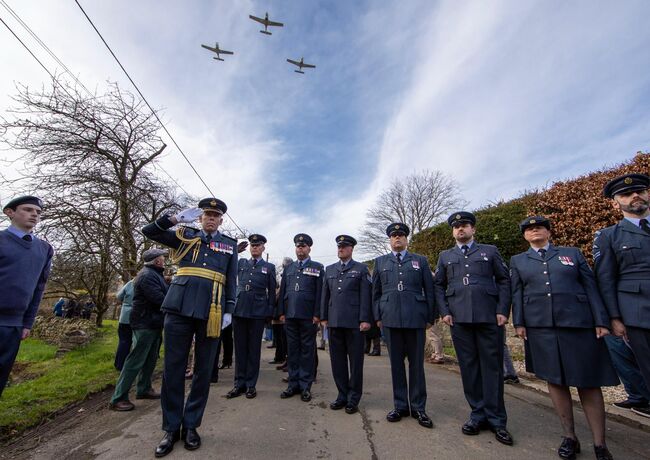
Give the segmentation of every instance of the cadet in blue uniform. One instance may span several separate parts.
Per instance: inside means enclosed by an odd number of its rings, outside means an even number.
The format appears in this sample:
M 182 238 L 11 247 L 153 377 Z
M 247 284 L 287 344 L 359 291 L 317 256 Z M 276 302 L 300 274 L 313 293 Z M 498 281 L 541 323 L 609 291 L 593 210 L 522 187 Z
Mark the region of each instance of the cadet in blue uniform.
M 407 252 L 408 226 L 402 223 L 393 223 L 387 227 L 386 232 L 390 239 L 391 253 L 375 258 L 372 280 L 373 298 L 373 316 L 378 326 L 383 328 L 388 347 L 393 388 L 394 408 L 387 415 L 388 422 L 399 422 L 402 417 L 410 415 L 418 420 L 419 424 L 427 428 L 433 428 L 433 423 L 426 413 L 426 386 L 424 368 L 425 330 L 433 324 L 436 316 L 434 297 L 434 284 L 432 272 L 425 256 Z M 404 361 L 406 357 L 409 362 L 409 377 L 407 381 Z
M 513 440 L 506 428 L 507 418 L 504 402 L 503 373 L 503 356 L 504 328 L 510 312 L 510 280 L 507 267 L 496 247 L 492 245 L 480 244 L 474 241 L 476 218 L 472 213 L 463 211 L 452 214 L 448 219 L 457 245 L 440 253 L 435 274 L 436 303 L 443 321 L 451 327 L 451 333 L 460 368 L 465 396 L 472 410 L 469 420 L 462 427 L 462 432 L 467 435 L 478 435 L 481 429 L 490 428 L 499 442 L 512 446 Z
M 201 441 L 196 429 L 200 425 L 208 397 L 211 373 L 222 325 L 230 323 L 235 304 L 237 280 L 237 241 L 217 231 L 227 209 L 225 202 L 214 198 L 207 198 L 200 201 L 197 208 L 189 208 L 172 217 L 166 215 L 141 229 L 145 236 L 172 249 L 170 256 L 172 263 L 179 265 L 179 269 L 172 281 L 162 306 L 165 313 L 164 328 L 164 366 L 161 399 L 165 435 L 155 452 L 157 457 L 165 456 L 172 450 L 175 442 L 182 437 L 186 449 L 193 450 L 200 447 Z M 185 372 L 193 335 L 195 339 L 195 367 L 190 392 L 184 404 Z M 181 226 L 175 231 L 167 230 L 178 223 L 192 223 L 200 219 L 202 230 Z
M 617 224 L 606 228 L 596 233 L 593 250 L 595 269 L 600 291 L 611 318 L 612 331 L 616 335 L 625 339 L 629 344 L 633 351 L 644 379 L 646 388 L 650 388 L 650 226 L 648 222 L 650 218 L 650 198 L 648 190 L 650 186 L 650 177 L 643 174 L 629 174 L 615 178 L 605 185 L 604 196 L 611 199 L 612 207 L 622 212 L 624 219 Z M 650 418 L 650 408 L 633 408 L 634 412 Z
M 549 394 L 563 427 L 564 436 L 557 454 L 562 458 L 573 459 L 580 450 L 580 445 L 575 434 L 572 402 L 569 386 L 577 387 L 583 408 L 592 432 L 597 460 L 611 459 L 605 440 L 605 415 L 601 386 L 613 386 L 619 383 L 604 342 L 601 338 L 608 334 L 609 319 L 597 287 L 594 275 L 579 249 L 568 247 L 554 247 L 549 241 L 551 234 L 549 220 L 535 215 L 521 222 L 520 227 L 525 239 L 531 244 L 530 250 L 511 257 L 510 264 L 512 291 L 513 321 L 519 336 L 526 340 L 526 369 L 548 383 Z
M 323 325 L 326 325 L 329 332 L 329 348 L 333 375 L 338 392 L 336 400 L 329 404 L 331 409 L 338 410 L 345 407 L 345 413 L 352 414 L 358 411 L 358 405 L 362 394 L 365 339 L 363 332 L 370 329 L 372 320 L 372 293 L 368 266 L 352 259 L 353 248 L 358 243 L 353 237 L 346 235 L 339 235 L 336 239 L 340 261 L 328 266 L 325 271 L 320 319 Z
M 314 377 L 316 345 L 315 343 L 318 327 L 320 311 L 320 304 L 324 273 L 323 265 L 312 260 L 309 255 L 313 241 L 309 235 L 301 233 L 294 237 L 297 260 L 283 270 L 278 301 L 278 310 L 281 321 L 285 321 L 288 355 L 288 387 L 280 394 L 283 399 L 291 397 L 296 394 L 301 393 L 301 399 L 306 402 L 311 401 L 311 387 Z
M 253 234 L 249 236 L 251 259 L 240 259 L 238 266 L 238 285 L 237 300 L 233 316 L 233 328 L 235 352 L 235 376 L 234 387 L 225 397 L 232 398 L 239 396 L 245 392 L 246 398 L 251 399 L 256 396 L 256 384 L 259 376 L 261 344 L 266 319 L 272 316 L 275 303 L 275 292 L 277 283 L 275 266 L 262 258 L 267 240 L 263 235 Z
M 34 236 L 33 230 L 40 220 L 43 204 L 39 198 L 32 196 L 22 196 L 12 200 L 4 206 L 3 211 L 9 218 L 11 223 L 7 229 L 0 231 L 0 397 L 7 382 L 18 352 L 21 341 L 29 337 L 50 271 L 53 249 L 48 243 Z

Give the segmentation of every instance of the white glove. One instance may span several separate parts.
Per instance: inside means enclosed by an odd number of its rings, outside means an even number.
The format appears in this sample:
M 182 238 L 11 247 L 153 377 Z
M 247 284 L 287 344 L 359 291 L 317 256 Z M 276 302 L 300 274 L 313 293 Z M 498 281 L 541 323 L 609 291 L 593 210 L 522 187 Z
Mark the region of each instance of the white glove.
M 225 313 L 223 314 L 222 325 L 222 330 L 229 326 L 231 324 L 232 320 L 232 314 L 230 313 Z
M 197 207 L 193 207 L 182 210 L 174 216 L 179 223 L 191 223 L 196 222 L 199 217 L 203 214 L 203 210 Z

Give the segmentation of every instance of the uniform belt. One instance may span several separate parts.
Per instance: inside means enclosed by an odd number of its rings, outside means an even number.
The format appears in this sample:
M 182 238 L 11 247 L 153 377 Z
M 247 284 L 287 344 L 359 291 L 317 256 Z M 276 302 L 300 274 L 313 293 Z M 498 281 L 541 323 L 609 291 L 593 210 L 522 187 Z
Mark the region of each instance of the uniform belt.
M 203 278 L 213 281 L 212 299 L 207 326 L 207 336 L 213 338 L 219 338 L 221 333 L 222 311 L 221 301 L 222 293 L 222 289 L 226 282 L 226 276 L 222 273 L 207 269 L 196 267 L 180 267 L 175 275 L 180 276 L 190 276 Z

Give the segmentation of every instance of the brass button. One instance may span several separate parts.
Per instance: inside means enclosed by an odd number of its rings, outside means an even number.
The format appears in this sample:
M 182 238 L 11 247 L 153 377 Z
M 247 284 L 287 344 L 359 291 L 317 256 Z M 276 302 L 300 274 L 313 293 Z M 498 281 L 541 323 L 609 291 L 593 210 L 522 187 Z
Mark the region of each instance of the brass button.
M 551 295 L 551 293 L 549 293 L 546 295 L 550 297 Z

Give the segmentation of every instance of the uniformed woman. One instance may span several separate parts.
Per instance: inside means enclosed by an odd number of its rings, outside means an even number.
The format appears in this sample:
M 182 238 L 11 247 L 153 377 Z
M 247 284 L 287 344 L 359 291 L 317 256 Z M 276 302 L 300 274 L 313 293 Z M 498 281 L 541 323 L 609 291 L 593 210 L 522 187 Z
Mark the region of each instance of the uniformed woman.
M 600 386 L 616 386 L 620 382 L 611 363 L 605 343 L 601 338 L 608 334 L 609 319 L 598 291 L 593 273 L 579 249 L 568 247 L 556 247 L 550 244 L 551 226 L 548 219 L 536 216 L 525 219 L 520 225 L 524 238 L 530 243 L 530 249 L 511 258 L 513 320 L 518 335 L 526 341 L 526 369 L 548 383 L 548 389 L 556 412 L 562 424 L 564 436 L 557 453 L 561 458 L 574 459 L 580 451 L 580 444 L 575 434 L 571 395 L 568 387 L 576 387 L 593 436 L 596 457 L 600 460 L 613 459 L 605 443 L 605 417 L 603 397 Z

